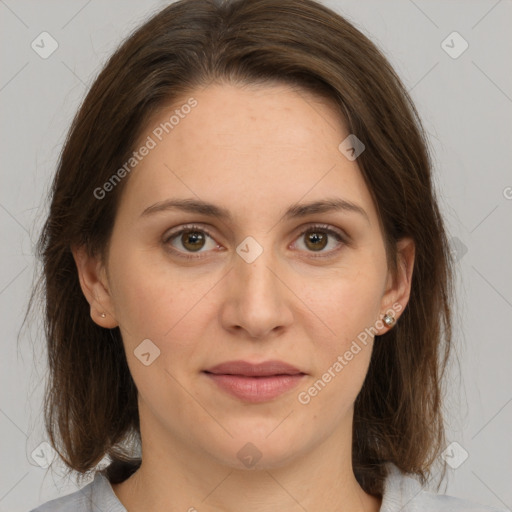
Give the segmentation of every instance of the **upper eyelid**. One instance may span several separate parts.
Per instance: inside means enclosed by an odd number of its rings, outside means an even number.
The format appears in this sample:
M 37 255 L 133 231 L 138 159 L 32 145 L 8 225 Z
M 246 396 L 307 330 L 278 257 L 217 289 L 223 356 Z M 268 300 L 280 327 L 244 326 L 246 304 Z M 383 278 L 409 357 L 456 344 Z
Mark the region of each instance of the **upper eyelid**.
M 193 224 L 185 224 L 176 228 L 172 228 L 172 229 L 165 232 L 164 236 L 164 240 L 168 240 L 180 234 L 185 231 L 191 231 L 195 230 L 204 232 L 211 236 L 208 228 L 199 225 Z
M 343 229 L 324 223 L 311 223 L 298 229 L 296 236 L 300 236 L 309 231 L 315 229 L 321 229 L 338 236 L 346 244 L 348 236 Z M 218 243 L 216 239 L 209 229 L 197 223 L 183 225 L 177 228 L 170 233 L 164 235 L 164 242 L 167 243 L 174 238 L 184 232 L 197 230 L 203 232 L 213 240 Z

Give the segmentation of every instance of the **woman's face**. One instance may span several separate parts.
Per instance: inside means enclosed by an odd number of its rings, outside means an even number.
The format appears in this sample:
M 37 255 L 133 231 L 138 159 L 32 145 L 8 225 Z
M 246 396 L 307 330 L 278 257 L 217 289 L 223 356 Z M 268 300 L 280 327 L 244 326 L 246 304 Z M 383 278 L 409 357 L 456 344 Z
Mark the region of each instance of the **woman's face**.
M 139 141 L 150 148 L 130 173 L 115 221 L 106 268 L 91 259 L 79 267 L 95 322 L 105 327 L 120 326 L 130 369 L 138 390 L 141 425 L 144 431 L 187 452 L 208 454 L 214 461 L 236 467 L 273 467 L 300 456 L 333 439 L 350 441 L 353 405 L 367 372 L 375 333 L 387 331 L 380 320 L 386 311 L 398 313 L 407 303 L 410 270 L 391 279 L 377 213 L 356 162 L 340 151 L 339 145 L 348 135 L 331 104 L 283 85 L 244 87 L 217 84 L 195 91 L 156 116 Z M 91 276 L 97 267 L 97 283 Z

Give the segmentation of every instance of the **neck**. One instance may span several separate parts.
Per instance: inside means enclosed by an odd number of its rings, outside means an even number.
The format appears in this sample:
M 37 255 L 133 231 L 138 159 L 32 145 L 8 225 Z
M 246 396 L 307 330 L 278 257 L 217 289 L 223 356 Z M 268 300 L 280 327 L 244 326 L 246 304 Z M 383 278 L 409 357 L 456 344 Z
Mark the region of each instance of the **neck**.
M 316 511 L 357 512 L 378 512 L 382 499 L 365 493 L 358 483 L 353 473 L 351 461 L 351 422 L 343 427 L 348 432 L 338 432 L 313 449 L 298 455 L 291 456 L 286 463 L 272 464 L 256 469 L 240 469 L 224 464 L 211 455 L 181 440 L 169 440 L 169 432 L 160 431 L 157 425 L 145 425 L 141 420 L 142 463 L 138 471 L 122 483 L 113 485 L 114 491 L 127 510 L 134 512 L 149 510 L 156 512 L 182 511 L 195 512 L 235 512 L 243 508 L 245 512 L 260 512 L 264 510 L 279 510 L 285 512 Z

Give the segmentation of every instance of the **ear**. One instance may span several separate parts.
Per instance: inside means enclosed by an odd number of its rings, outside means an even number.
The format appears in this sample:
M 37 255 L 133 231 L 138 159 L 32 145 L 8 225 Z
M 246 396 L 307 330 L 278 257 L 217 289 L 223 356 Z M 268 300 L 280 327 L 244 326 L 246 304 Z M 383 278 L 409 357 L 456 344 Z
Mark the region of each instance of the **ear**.
M 397 320 L 405 308 L 409 300 L 411 289 L 412 279 L 415 257 L 415 245 L 412 238 L 402 238 L 397 243 L 397 264 L 396 275 L 389 269 L 385 293 L 382 298 L 381 305 L 381 320 L 387 314 Z M 382 328 L 379 328 L 378 335 L 381 335 L 391 329 L 382 321 Z
M 81 288 L 84 295 L 90 306 L 90 312 L 92 320 L 98 325 L 105 328 L 115 328 L 118 324 L 115 318 L 114 310 L 108 282 L 106 270 L 101 259 L 97 256 L 91 256 L 84 246 L 72 247 L 72 253 L 77 267 Z

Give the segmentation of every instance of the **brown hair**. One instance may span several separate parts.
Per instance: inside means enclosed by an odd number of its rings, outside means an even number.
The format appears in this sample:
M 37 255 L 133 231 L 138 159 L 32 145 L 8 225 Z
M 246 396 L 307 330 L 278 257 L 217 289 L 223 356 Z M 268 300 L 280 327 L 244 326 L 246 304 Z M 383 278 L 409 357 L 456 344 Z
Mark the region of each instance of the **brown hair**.
M 130 156 L 149 119 L 165 105 L 185 93 L 215 81 L 243 84 L 281 82 L 330 98 L 350 132 L 356 135 L 367 147 L 357 160 L 380 216 L 390 263 L 396 269 L 396 241 L 405 236 L 414 238 L 416 252 L 410 300 L 396 327 L 376 340 L 367 377 L 354 405 L 353 466 L 356 477 L 366 492 L 382 495 L 386 461 L 395 463 L 400 469 L 426 480 L 444 442 L 440 386 L 450 350 L 452 266 L 445 232 L 434 193 L 427 142 L 417 111 L 395 71 L 372 42 L 344 18 L 313 0 L 181 0 L 163 9 L 133 33 L 113 55 L 95 81 L 75 117 L 62 152 L 51 192 L 51 208 L 37 247 L 45 269 L 41 281 L 45 302 L 45 324 L 50 374 L 45 396 L 45 423 L 51 442 L 69 468 L 83 474 L 94 469 L 105 455 L 113 461 L 106 472 L 114 483 L 125 478 L 141 463 L 126 446 L 126 441 L 140 438 L 136 388 L 130 374 L 119 329 L 101 329 L 90 318 L 89 305 L 81 291 L 71 247 L 84 245 L 90 253 L 105 256 L 125 178 L 100 201 L 94 194 Z

